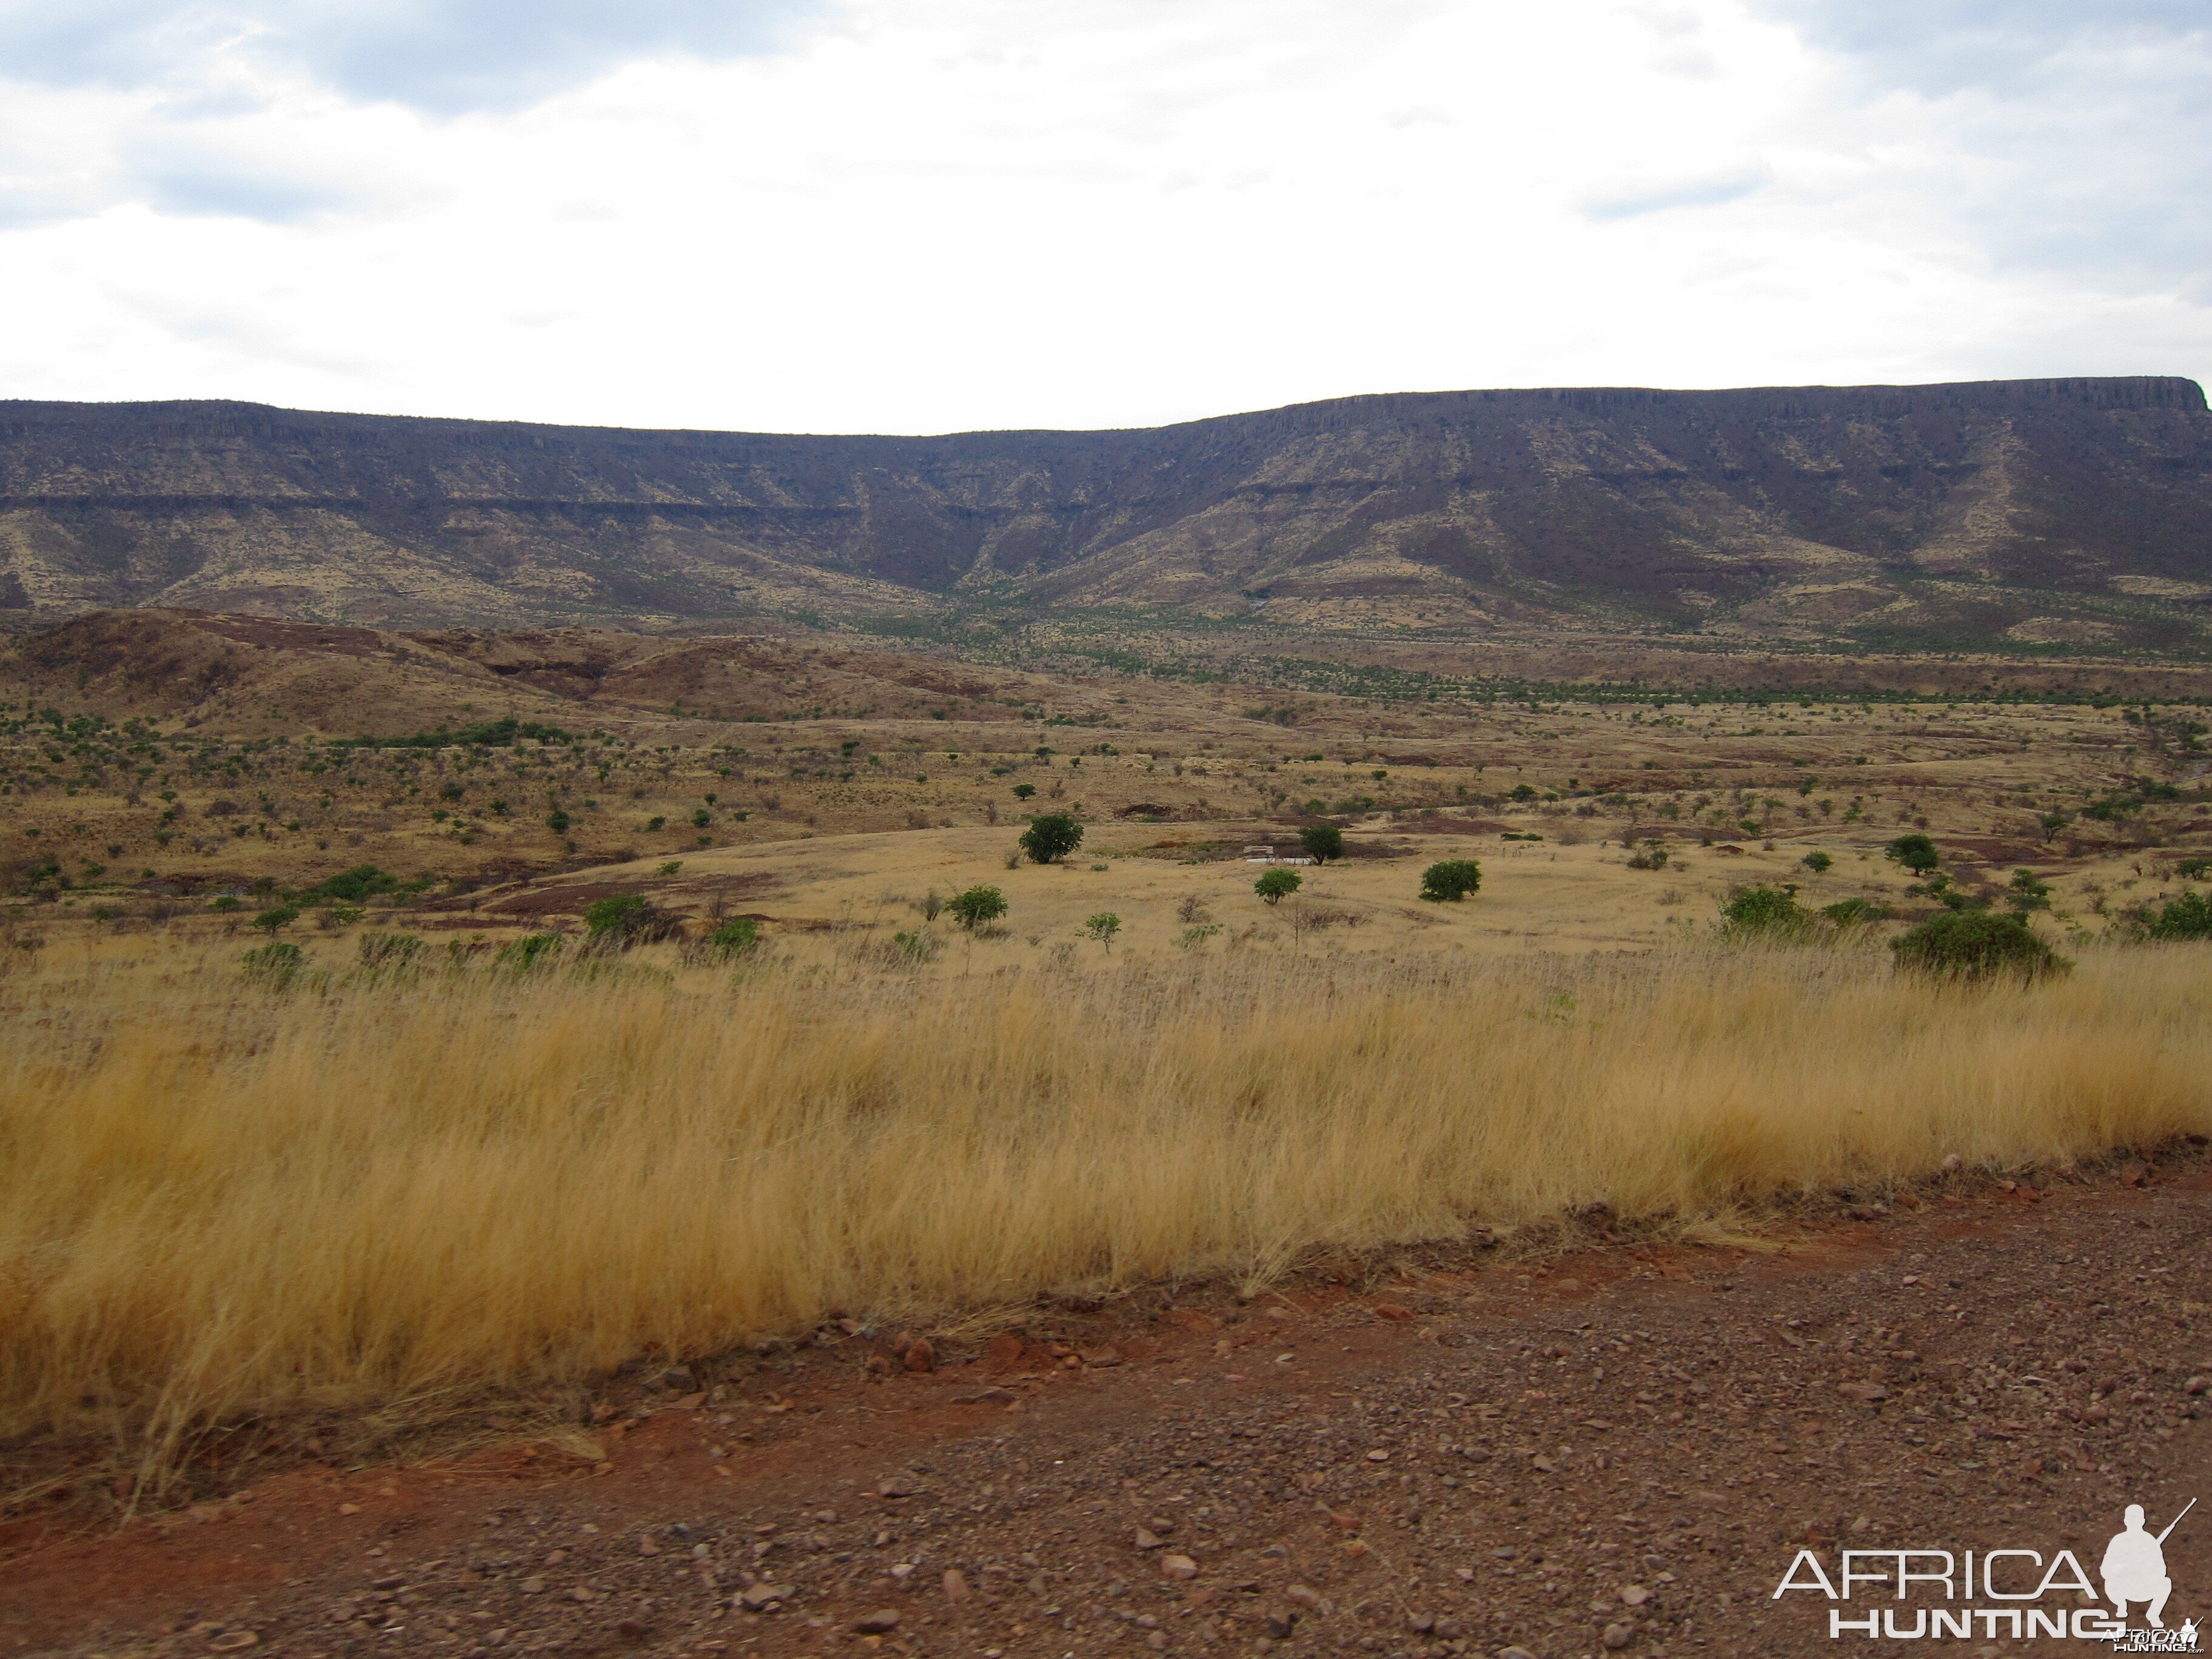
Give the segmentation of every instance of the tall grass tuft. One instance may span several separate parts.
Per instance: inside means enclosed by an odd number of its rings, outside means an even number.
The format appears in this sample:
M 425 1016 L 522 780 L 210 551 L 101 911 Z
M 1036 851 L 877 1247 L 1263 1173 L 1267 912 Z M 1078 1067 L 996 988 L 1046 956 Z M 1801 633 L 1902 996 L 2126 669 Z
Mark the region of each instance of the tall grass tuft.
M 2212 948 L 2087 951 L 2070 979 L 1969 989 L 1894 975 L 1878 949 L 1724 951 L 1503 964 L 1194 957 L 1086 975 L 696 970 L 615 977 L 469 969 L 361 975 L 279 996 L 243 981 L 234 955 L 135 955 L 128 939 L 47 958 L 0 988 L 0 1436 L 68 1429 L 103 1411 L 159 1455 L 211 1420 L 305 1403 L 369 1405 L 446 1389 L 574 1379 L 644 1350 L 705 1351 L 853 1310 L 918 1317 L 1054 1288 L 1268 1268 L 1313 1249 L 1449 1237 L 1602 1201 L 1624 1218 L 1703 1215 L 1796 1190 L 1919 1176 L 1943 1160 L 2060 1161 L 2212 1127 Z

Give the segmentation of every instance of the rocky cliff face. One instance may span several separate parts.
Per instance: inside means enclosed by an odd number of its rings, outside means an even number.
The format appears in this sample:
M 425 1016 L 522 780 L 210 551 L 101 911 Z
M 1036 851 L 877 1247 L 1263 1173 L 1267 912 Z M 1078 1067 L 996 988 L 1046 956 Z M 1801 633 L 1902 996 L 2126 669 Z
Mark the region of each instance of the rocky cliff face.
M 231 403 L 88 405 L 0 402 L 0 605 L 40 618 L 106 605 L 187 605 L 323 620 L 425 625 L 601 618 L 665 623 L 795 611 L 854 616 L 969 605 L 1169 606 L 1310 625 L 1524 626 L 1553 620 L 1735 635 L 2174 645 L 2194 642 L 2212 597 L 2212 419 L 2194 382 L 2142 378 L 1703 392 L 1596 390 L 1407 394 L 1346 399 L 1139 431 L 983 433 L 913 439 L 658 432 L 304 413 Z

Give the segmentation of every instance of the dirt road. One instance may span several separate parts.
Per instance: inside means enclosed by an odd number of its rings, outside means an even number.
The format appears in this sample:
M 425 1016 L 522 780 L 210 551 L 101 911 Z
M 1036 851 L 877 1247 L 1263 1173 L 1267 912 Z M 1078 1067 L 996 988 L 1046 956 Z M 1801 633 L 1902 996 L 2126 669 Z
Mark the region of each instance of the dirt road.
M 2212 1178 L 2201 1155 L 2075 1182 L 1929 1193 L 1918 1207 L 1796 1232 L 1783 1253 L 1599 1245 L 1541 1266 L 1491 1256 L 1397 1260 L 1385 1275 L 1317 1273 L 1248 1304 L 1219 1287 L 1033 1314 L 1022 1334 L 923 1352 L 887 1334 L 827 1328 L 810 1344 L 623 1379 L 593 1459 L 517 1444 L 436 1468 L 294 1470 L 231 1502 L 93 1538 L 15 1529 L 0 1550 L 0 1655 L 683 1655 L 881 1651 L 1007 1659 L 1152 1651 L 1198 1655 L 1784 1655 L 1902 1650 L 1913 1644 L 1831 1635 L 1830 1613 L 1994 1609 L 1943 1651 L 2019 1649 L 2007 1609 L 2088 1607 L 2071 1589 L 2014 1603 L 2069 1548 L 2092 1577 L 2128 1503 L 2144 1504 L 2154 1534 L 2192 1497 L 2207 1499 L 2166 1540 L 2170 1626 L 2212 1615 Z M 1804 1547 L 1832 1580 L 1843 1549 L 2020 1550 L 1976 1596 L 1771 1594 Z

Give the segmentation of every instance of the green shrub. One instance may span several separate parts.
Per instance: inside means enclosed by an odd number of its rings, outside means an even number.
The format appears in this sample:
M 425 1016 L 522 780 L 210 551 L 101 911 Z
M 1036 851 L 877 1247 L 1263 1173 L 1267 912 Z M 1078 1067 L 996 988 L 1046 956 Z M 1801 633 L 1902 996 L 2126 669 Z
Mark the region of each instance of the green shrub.
M 1899 836 L 1889 842 L 1885 849 L 1885 857 L 1901 865 L 1916 876 L 1924 877 L 1936 868 L 1941 860 L 1939 853 L 1931 839 L 1925 834 L 1914 833 Z
M 297 904 L 284 904 L 273 907 L 260 913 L 254 917 L 251 925 L 257 929 L 266 933 L 273 939 L 276 933 L 297 921 L 301 912 Z
M 1816 849 L 1805 854 L 1801 861 L 1806 868 L 1816 874 L 1824 873 L 1832 866 L 1833 860 L 1831 855 L 1824 851 Z
M 2212 902 L 2201 893 L 2185 893 L 2154 908 L 2147 907 L 2133 919 L 2132 930 L 2139 939 L 2158 941 L 2194 940 L 2212 938 Z
M 1277 868 L 1264 872 L 1255 882 L 1255 891 L 1263 902 L 1272 906 L 1279 902 L 1280 899 L 1297 891 L 1302 884 L 1302 878 L 1296 871 Z
M 1064 814 L 1048 814 L 1032 820 L 1019 839 L 1020 847 L 1036 864 L 1048 865 L 1074 851 L 1083 841 L 1084 829 L 1073 817 Z
M 1298 833 L 1302 850 L 1319 866 L 1345 856 L 1345 843 L 1342 830 L 1333 824 L 1306 825 Z
M 272 939 L 269 944 L 244 951 L 242 957 L 243 972 L 249 981 L 270 988 L 285 988 L 290 985 L 307 964 L 305 956 L 298 945 Z
M 691 823 L 695 828 L 703 830 L 708 828 L 712 822 L 712 815 L 708 809 L 702 807 L 695 810 L 691 815 Z
M 1821 908 L 1820 914 L 1838 926 L 1851 926 L 1887 919 L 1888 913 L 1885 907 L 1860 897 L 1850 897 Z
M 211 902 L 210 909 L 217 913 L 233 913 L 242 908 L 242 902 L 236 895 L 226 894 L 218 896 Z
M 585 908 L 582 916 L 587 931 L 587 944 L 598 949 L 622 949 L 671 937 L 681 929 L 678 920 L 659 910 L 641 894 L 614 895 L 592 902 Z
M 736 917 L 724 920 L 702 941 L 711 953 L 724 960 L 732 960 L 750 954 L 758 948 L 760 938 L 757 924 L 750 918 Z
M 1722 907 L 1722 933 L 1733 938 L 1770 937 L 1805 933 L 1814 926 L 1812 915 L 1798 903 L 1794 888 L 1758 885 L 1737 890 Z
M 1121 918 L 1115 912 L 1097 913 L 1085 920 L 1084 930 L 1110 955 L 1111 942 L 1122 926 Z
M 2033 910 L 2050 908 L 2050 886 L 2030 869 L 2021 868 L 2015 870 L 2010 880 L 2007 902 L 2013 910 L 2023 915 Z
M 935 957 L 941 947 L 939 940 L 926 931 L 896 933 L 893 939 L 893 948 L 898 960 L 908 965 L 917 967 L 926 965 Z
M 1974 983 L 2007 976 L 2031 981 L 2070 970 L 2071 963 L 2058 956 L 2020 917 L 1983 910 L 1949 913 L 1924 920 L 1891 943 L 1898 970 Z
M 551 966 L 562 950 L 564 942 L 559 934 L 550 933 L 538 933 L 510 943 L 501 949 L 495 958 L 495 968 L 519 974 Z
M 1453 860 L 1433 864 L 1423 872 L 1419 896 L 1428 902 L 1457 902 L 1475 892 L 1481 884 L 1478 861 L 1471 860 Z
M 547 828 L 556 834 L 565 834 L 571 826 L 570 817 L 563 811 L 556 808 L 548 815 L 546 821 Z
M 959 926 L 971 932 L 982 924 L 1004 915 L 1009 907 L 1000 888 L 978 884 L 954 896 L 945 906 Z
M 1650 838 L 1645 841 L 1640 849 L 1630 856 L 1626 862 L 1629 868 L 1645 871 L 1656 871 L 1665 868 L 1669 860 L 1669 853 L 1656 838 Z
M 336 900 L 356 905 L 365 902 L 369 897 L 399 891 L 403 884 L 398 878 L 372 864 L 363 864 L 328 878 L 295 896 L 301 903 L 310 904 Z
M 1013 786 L 1012 793 L 1017 799 L 1026 801 L 1036 794 L 1036 791 L 1034 785 L 1024 782 Z

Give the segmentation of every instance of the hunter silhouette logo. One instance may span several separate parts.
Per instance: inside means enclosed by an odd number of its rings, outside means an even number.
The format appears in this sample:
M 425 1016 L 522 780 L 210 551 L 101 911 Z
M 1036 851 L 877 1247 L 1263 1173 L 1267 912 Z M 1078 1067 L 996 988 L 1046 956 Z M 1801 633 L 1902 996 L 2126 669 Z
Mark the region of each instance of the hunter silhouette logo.
M 1814 1549 L 1800 1549 L 1770 1599 L 1807 1592 L 1827 1601 L 1830 1639 L 1861 1637 L 1893 1641 L 2064 1638 L 2104 1642 L 2121 1652 L 2200 1653 L 2199 1626 L 2193 1618 L 2169 1629 L 2163 1618 L 2174 1588 L 2163 1546 L 2197 1504 L 2192 1498 L 2160 1532 L 2150 1533 L 2143 1505 L 2127 1505 L 2122 1530 L 2111 1537 L 2099 1565 L 2102 1597 L 2072 1549 L 1997 1548 L 1960 1552 L 1929 1547 L 1848 1548 L 1838 1553 L 1833 1576 Z M 2130 1610 L 2139 1606 L 2145 1624 L 2130 1625 Z
M 2145 1510 L 2141 1504 L 2130 1504 L 2124 1513 L 2124 1530 L 2112 1537 L 2104 1556 L 2100 1570 L 2106 1593 L 2123 1622 L 2127 1619 L 2130 1601 L 2147 1601 L 2146 1619 L 2151 1627 L 2164 1629 L 2161 1615 L 2172 1588 L 2163 1559 L 2163 1542 L 2195 1504 L 2193 1498 L 2172 1522 L 2154 1537 L 2145 1531 Z

